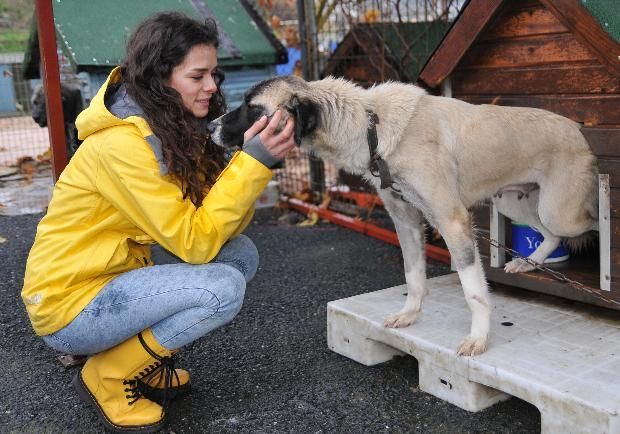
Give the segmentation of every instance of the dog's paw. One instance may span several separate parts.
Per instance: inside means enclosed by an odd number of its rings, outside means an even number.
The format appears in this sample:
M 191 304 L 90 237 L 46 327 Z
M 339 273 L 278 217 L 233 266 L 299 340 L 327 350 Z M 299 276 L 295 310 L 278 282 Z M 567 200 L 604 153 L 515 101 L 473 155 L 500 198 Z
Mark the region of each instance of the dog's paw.
M 522 259 L 518 258 L 505 264 L 504 271 L 507 273 L 519 273 L 531 271 L 536 268 Z
M 478 355 L 486 351 L 487 347 L 487 337 L 479 337 L 467 336 L 457 349 L 457 354 L 460 356 L 473 356 Z
M 412 324 L 416 321 L 417 317 L 417 312 L 409 311 L 404 312 L 400 312 L 393 314 L 388 315 L 384 321 L 384 326 L 390 328 L 401 328 L 406 327 Z

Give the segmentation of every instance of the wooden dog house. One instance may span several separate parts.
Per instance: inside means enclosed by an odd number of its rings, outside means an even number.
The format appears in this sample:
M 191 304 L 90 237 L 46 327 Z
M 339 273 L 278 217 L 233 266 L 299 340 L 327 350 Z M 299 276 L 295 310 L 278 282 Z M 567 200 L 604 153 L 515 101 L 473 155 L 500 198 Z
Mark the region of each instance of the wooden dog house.
M 392 80 L 410 82 L 415 82 L 421 69 L 442 39 L 449 25 L 446 21 L 400 23 L 396 22 L 368 23 L 361 23 L 354 26 L 345 36 L 331 56 L 322 72 L 322 77 L 331 76 L 345 77 L 367 88 L 376 83 Z
M 503 270 L 504 253 L 494 248 L 488 249 L 485 266 L 489 280 L 620 310 L 620 3 L 585 0 L 470 0 L 420 73 L 419 83 L 433 91 L 473 103 L 539 107 L 566 116 L 582 124 L 584 134 L 598 159 L 600 211 L 599 254 L 593 253 L 583 258 L 576 258 L 554 268 L 570 279 L 582 283 L 586 287 L 576 287 L 541 271 L 507 275 Z M 507 232 L 503 217 L 491 211 L 490 218 L 476 219 L 478 228 L 500 242 L 506 240 Z M 487 243 L 480 241 L 481 248 Z

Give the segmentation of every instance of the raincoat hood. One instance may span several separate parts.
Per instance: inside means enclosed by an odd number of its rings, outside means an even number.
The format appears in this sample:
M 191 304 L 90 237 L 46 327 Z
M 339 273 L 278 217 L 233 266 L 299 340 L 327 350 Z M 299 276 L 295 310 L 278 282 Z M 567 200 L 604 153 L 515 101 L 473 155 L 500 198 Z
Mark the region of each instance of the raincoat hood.
M 81 112 L 76 121 L 76 125 L 79 140 L 84 140 L 91 135 L 111 127 L 132 125 L 138 128 L 153 150 L 160 166 L 160 171 L 163 176 L 168 173 L 167 167 L 163 158 L 163 153 L 160 139 L 154 135 L 144 116 L 144 111 L 128 93 L 125 85 L 120 82 L 120 68 L 116 67 L 112 71 L 103 86 L 93 99 L 88 108 Z

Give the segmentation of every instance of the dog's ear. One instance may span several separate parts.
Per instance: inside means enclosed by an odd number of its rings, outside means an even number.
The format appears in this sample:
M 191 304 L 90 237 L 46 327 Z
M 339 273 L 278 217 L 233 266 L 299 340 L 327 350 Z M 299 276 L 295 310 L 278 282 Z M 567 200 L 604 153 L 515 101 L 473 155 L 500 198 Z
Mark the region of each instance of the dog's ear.
M 294 138 L 297 145 L 300 145 L 302 138 L 312 133 L 317 128 L 319 117 L 319 109 L 318 104 L 308 99 L 301 99 L 295 94 L 291 99 L 289 106 L 289 110 L 294 117 L 295 123 L 295 129 Z

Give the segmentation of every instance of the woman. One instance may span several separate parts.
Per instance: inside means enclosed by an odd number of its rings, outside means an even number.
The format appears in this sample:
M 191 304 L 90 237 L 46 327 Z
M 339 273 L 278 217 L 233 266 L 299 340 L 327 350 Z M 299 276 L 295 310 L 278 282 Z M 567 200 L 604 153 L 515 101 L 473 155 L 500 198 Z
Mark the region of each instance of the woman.
M 22 296 L 35 331 L 50 347 L 66 353 L 91 355 L 73 383 L 82 399 L 93 405 L 108 428 L 120 431 L 145 432 L 157 430 L 164 424 L 165 408 L 171 396 L 189 389 L 189 373 L 173 367 L 172 356 L 179 348 L 231 321 L 241 308 L 246 284 L 256 273 L 258 256 L 254 243 L 241 234 L 253 216 L 253 204 L 272 176 L 271 169 L 294 145 L 292 121 L 277 112 L 270 121 L 264 117 L 245 132 L 245 146 L 227 162 L 223 151 L 211 144 L 205 124 L 224 113 L 225 105 L 219 86 L 223 78 L 217 67 L 217 30 L 213 21 L 197 22 L 178 12 L 158 13 L 140 24 L 129 40 L 125 62 L 114 71 L 76 123 L 82 144 L 57 182 L 48 211 L 38 226 L 36 238 L 28 259 Z

